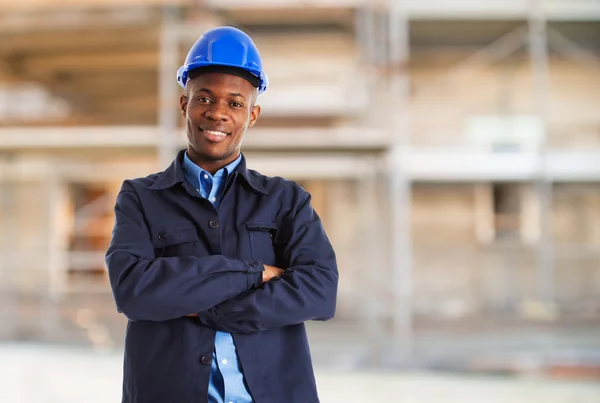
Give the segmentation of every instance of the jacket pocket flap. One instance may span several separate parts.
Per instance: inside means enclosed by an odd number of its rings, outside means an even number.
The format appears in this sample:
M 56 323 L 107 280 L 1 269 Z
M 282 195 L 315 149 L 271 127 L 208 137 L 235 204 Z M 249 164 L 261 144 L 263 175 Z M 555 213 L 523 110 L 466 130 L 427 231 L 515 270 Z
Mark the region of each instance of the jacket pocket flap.
M 160 231 L 154 235 L 153 240 L 153 245 L 159 248 L 182 243 L 198 241 L 199 237 L 196 228 L 193 226 L 187 226 L 183 227 L 166 229 Z
M 245 222 L 246 226 L 249 231 L 261 231 L 265 232 L 276 231 L 278 230 L 278 226 L 276 223 L 270 222 Z
M 245 224 L 247 229 L 249 233 L 263 233 L 268 234 L 274 243 L 278 245 L 285 243 L 280 230 L 280 224 L 273 222 L 246 222 Z

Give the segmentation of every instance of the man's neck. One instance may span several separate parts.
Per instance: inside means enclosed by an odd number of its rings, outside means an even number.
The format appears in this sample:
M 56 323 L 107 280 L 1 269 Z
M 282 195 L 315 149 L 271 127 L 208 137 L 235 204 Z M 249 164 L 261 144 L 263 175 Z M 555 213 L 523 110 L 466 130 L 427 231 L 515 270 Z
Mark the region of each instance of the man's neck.
M 231 157 L 227 159 L 223 160 L 204 160 L 188 150 L 188 156 L 192 162 L 201 168 L 205 171 L 210 173 L 211 175 L 215 175 L 219 170 L 225 167 L 233 162 L 240 156 L 239 152 Z

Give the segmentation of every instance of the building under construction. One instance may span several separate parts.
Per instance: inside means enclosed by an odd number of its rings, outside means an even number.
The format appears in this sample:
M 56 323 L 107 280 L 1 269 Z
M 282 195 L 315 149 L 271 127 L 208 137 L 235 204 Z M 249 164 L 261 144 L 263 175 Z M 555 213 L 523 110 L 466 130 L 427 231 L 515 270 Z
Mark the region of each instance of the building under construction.
M 0 314 L 2 338 L 89 343 L 100 347 L 120 344 L 125 320 L 115 310 L 103 259 L 112 232 L 114 200 L 123 180 L 163 170 L 186 143 L 179 109 L 176 73 L 191 45 L 205 29 L 229 24 L 247 31 L 259 46 L 271 84 L 269 90 L 258 98 L 263 114 L 244 139 L 243 150 L 254 170 L 295 180 L 310 192 L 339 258 L 340 284 L 336 319 L 324 326 L 317 323 L 309 325 L 317 362 L 345 365 L 386 365 L 405 364 L 515 370 L 525 357 L 544 368 L 572 363 L 597 366 L 600 361 L 600 2 L 595 0 L 507 0 L 500 2 L 460 0 L 319 1 L 265 0 L 61 0 L 0 3 Z

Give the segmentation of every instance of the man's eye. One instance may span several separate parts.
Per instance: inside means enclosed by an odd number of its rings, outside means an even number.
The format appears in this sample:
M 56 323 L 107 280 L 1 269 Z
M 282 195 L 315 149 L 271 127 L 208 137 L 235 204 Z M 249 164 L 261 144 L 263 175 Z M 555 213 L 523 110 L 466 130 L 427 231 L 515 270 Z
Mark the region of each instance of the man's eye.
M 197 100 L 199 103 L 210 103 L 210 99 L 209 99 L 205 97 L 201 97 L 197 98 Z
M 241 103 L 237 102 L 232 102 L 231 105 L 232 106 L 237 108 L 242 107 L 244 106 Z

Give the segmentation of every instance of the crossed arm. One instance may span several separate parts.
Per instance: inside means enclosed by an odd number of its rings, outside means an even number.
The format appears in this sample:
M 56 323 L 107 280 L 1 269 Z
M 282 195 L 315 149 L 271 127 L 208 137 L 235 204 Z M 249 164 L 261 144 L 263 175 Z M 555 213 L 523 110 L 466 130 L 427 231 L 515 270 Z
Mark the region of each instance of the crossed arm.
M 112 242 L 105 256 L 111 285 L 118 309 L 131 320 L 163 321 L 196 314 L 202 323 L 213 328 L 234 333 L 249 333 L 311 320 L 326 320 L 333 317 L 335 311 L 338 277 L 335 255 L 323 229 L 319 218 L 312 208 L 309 194 L 305 193 L 285 224 L 288 228 L 283 256 L 289 265 L 283 270 L 270 266 L 253 267 L 246 261 L 215 255 L 200 258 L 189 256 L 154 258 L 154 250 L 137 195 L 127 180 L 119 193 L 115 209 L 115 225 Z

